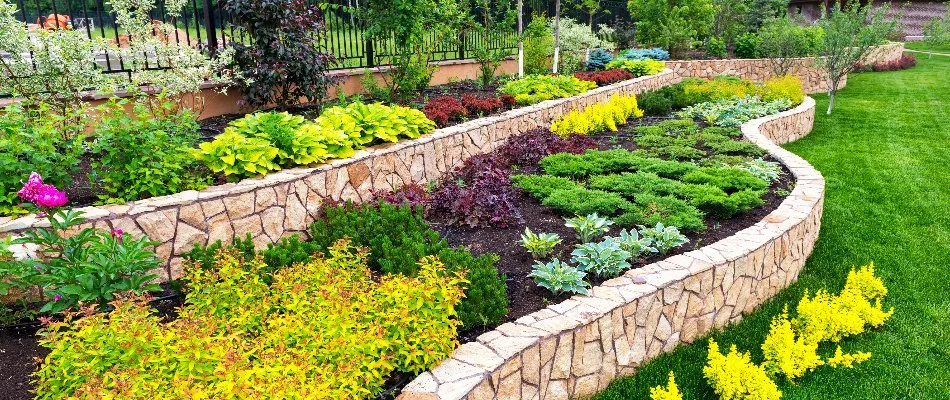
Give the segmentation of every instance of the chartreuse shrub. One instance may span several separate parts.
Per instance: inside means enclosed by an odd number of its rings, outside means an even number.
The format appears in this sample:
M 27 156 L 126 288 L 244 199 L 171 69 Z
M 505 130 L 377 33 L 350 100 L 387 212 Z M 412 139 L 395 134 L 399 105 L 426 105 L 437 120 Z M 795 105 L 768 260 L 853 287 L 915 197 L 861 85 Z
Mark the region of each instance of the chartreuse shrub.
M 517 104 L 526 105 L 535 104 L 547 100 L 569 97 L 597 88 L 595 82 L 581 80 L 572 76 L 556 75 L 531 75 L 507 83 L 499 90 L 503 93 L 514 96 Z
M 781 99 L 785 99 L 790 100 L 793 106 L 801 104 L 804 99 L 805 93 L 800 78 L 793 75 L 787 75 L 780 77 L 772 78 L 765 81 L 761 86 L 759 90 L 759 94 L 763 101 L 769 102 Z
M 431 257 L 420 259 L 417 276 L 385 275 L 376 283 L 367 264 L 368 253 L 342 241 L 332 246 L 327 255 L 275 271 L 269 284 L 262 279 L 266 269 L 260 258 L 246 260 L 226 252 L 218 253 L 212 269 L 188 268 L 185 305 L 178 310 L 178 319 L 165 323 L 140 298 L 119 300 L 110 314 L 68 315 L 64 321 L 50 324 L 41 334 L 40 344 L 51 351 L 36 374 L 37 399 L 72 398 L 112 398 L 135 399 L 172 398 L 370 398 L 380 392 L 391 372 L 418 373 L 448 356 L 457 344 L 457 306 L 462 297 L 463 278 L 457 273 L 446 272 L 439 260 Z
M 651 400 L 682 400 L 682 395 L 675 382 L 675 375 L 671 370 L 669 374 L 669 379 L 666 387 L 662 386 L 656 386 L 651 388 L 650 395 Z
M 740 353 L 734 344 L 730 349 L 729 353 L 724 355 L 720 352 L 718 344 L 710 338 L 707 364 L 703 368 L 703 374 L 716 393 L 724 400 L 777 400 L 781 398 L 781 393 L 764 368 L 753 363 L 748 352 Z
M 563 137 L 572 134 L 588 135 L 594 133 L 607 131 L 616 132 L 619 126 L 627 123 L 630 118 L 639 118 L 643 116 L 643 111 L 638 108 L 636 96 L 615 95 L 606 102 L 590 105 L 581 111 L 574 109 L 567 115 L 555 121 L 551 126 L 550 131 Z
M 658 74 L 665 69 L 665 64 L 664 62 L 651 59 L 633 60 L 617 58 L 606 65 L 606 70 L 623 69 L 631 73 L 635 77 L 639 77 Z
M 263 174 L 284 167 L 322 163 L 330 159 L 351 157 L 356 150 L 379 142 L 395 142 L 403 138 L 416 138 L 435 129 L 435 124 L 420 111 L 400 106 L 387 106 L 379 103 L 369 104 L 354 102 L 345 107 L 333 107 L 326 110 L 315 121 L 307 121 L 303 118 L 286 113 L 268 112 L 255 113 L 233 122 L 213 141 L 200 144 L 198 149 L 193 151 L 194 156 L 214 172 L 223 174 L 230 179 L 236 179 Z

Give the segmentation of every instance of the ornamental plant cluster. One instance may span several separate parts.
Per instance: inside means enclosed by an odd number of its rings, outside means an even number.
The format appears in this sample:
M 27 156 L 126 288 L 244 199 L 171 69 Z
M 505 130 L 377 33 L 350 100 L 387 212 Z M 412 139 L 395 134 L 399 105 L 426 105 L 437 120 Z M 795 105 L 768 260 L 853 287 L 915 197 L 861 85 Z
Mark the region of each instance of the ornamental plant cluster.
M 623 59 L 619 57 L 606 65 L 606 70 L 623 69 L 630 73 L 635 77 L 639 77 L 658 74 L 665 69 L 665 62 L 649 59 L 635 60 Z
M 557 75 L 530 75 L 523 78 L 506 83 L 500 90 L 502 93 L 514 96 L 517 104 L 522 105 L 530 105 L 553 99 L 570 97 L 593 89 L 597 86 L 594 82 L 581 80 L 573 76 Z
M 553 249 L 560 241 L 559 235 L 548 233 L 537 235 L 527 229 L 520 242 L 523 247 L 537 260 L 529 275 L 538 285 L 550 291 L 556 296 L 566 293 L 587 294 L 590 283 L 586 280 L 589 275 L 603 280 L 616 277 L 633 266 L 632 261 L 657 253 L 665 254 L 671 249 L 685 244 L 689 241 L 674 227 L 659 223 L 654 227 L 639 226 L 639 229 L 622 229 L 616 237 L 603 237 L 615 222 L 594 213 L 586 216 L 579 216 L 565 219 L 565 226 L 575 229 L 580 244 L 576 244 L 571 254 L 570 264 L 554 257 L 546 263 L 542 260 L 551 255 Z
M 674 110 L 678 110 L 702 103 L 714 104 L 727 102 L 732 103 L 734 99 L 752 96 L 765 102 L 775 102 L 782 99 L 790 101 L 792 106 L 800 104 L 805 96 L 800 79 L 794 76 L 783 76 L 769 79 L 763 83 L 756 83 L 730 76 L 720 76 L 710 80 L 691 78 L 686 79 L 679 83 L 644 93 L 639 98 L 639 103 L 646 115 L 657 116 L 666 116 Z
M 356 150 L 380 142 L 396 142 L 402 138 L 416 138 L 435 129 L 435 124 L 420 111 L 400 106 L 389 106 L 379 103 L 367 104 L 356 102 L 344 107 L 333 107 L 326 110 L 314 121 L 308 121 L 302 117 L 283 112 L 265 112 L 252 114 L 231 123 L 226 130 L 213 141 L 200 144 L 193 154 L 213 172 L 234 179 L 258 175 L 288 167 L 322 163 L 330 159 L 351 157 Z
M 632 95 L 615 95 L 606 102 L 591 105 L 582 110 L 574 109 L 567 115 L 556 120 L 551 126 L 551 131 L 561 136 L 566 136 L 572 134 L 587 135 L 603 131 L 617 132 L 619 126 L 626 124 L 630 118 L 639 118 L 643 116 L 643 112 L 638 106 L 636 97 Z
M 599 86 L 604 86 L 634 78 L 634 75 L 623 69 L 612 69 L 614 70 L 604 71 L 580 72 L 573 73 L 575 78 L 586 81 L 591 81 L 595 83 Z
M 869 359 L 872 355 L 866 352 L 844 353 L 839 345 L 832 356 L 824 358 L 817 352 L 819 345 L 826 343 L 838 343 L 844 338 L 862 333 L 871 328 L 879 328 L 893 315 L 893 309 L 886 311 L 882 308 L 882 302 L 888 291 L 881 279 L 875 275 L 873 263 L 849 273 L 844 287 L 839 294 L 832 294 L 820 289 L 812 298 L 806 291 L 797 308 L 798 316 L 790 318 L 787 309 L 773 319 L 769 332 L 761 348 L 764 360 L 759 366 L 753 363 L 749 352 L 739 352 L 733 344 L 728 354 L 721 353 L 716 342 L 710 339 L 708 361 L 703 371 L 707 381 L 722 399 L 781 399 L 781 394 L 774 380 L 782 376 L 791 383 L 821 366 L 853 368 Z
M 0 258 L 0 295 L 34 293 L 40 294 L 40 313 L 55 313 L 84 304 L 105 308 L 108 302 L 114 300 L 117 293 L 132 292 L 139 294 L 159 288 L 150 282 L 157 276 L 149 272 L 159 267 L 160 263 L 152 249 L 157 244 L 144 237 L 135 239 L 120 230 L 108 231 L 91 228 L 78 229 L 86 221 L 81 211 L 61 209 L 68 201 L 66 194 L 50 184 L 44 183 L 41 175 L 33 172 L 17 194 L 24 201 L 32 203 L 39 209 L 38 215 L 45 218 L 50 227 L 31 230 L 12 240 L 9 245 L 35 248 L 35 257 L 23 259 L 8 257 Z M 70 230 L 75 233 L 66 237 Z
M 296 264 L 306 262 L 315 254 L 328 252 L 339 239 L 347 238 L 352 245 L 372 249 L 367 258 L 367 266 L 377 273 L 416 277 L 420 272 L 418 260 L 430 256 L 437 256 L 447 271 L 460 274 L 466 281 L 461 287 L 465 295 L 456 308 L 462 328 L 471 329 L 496 324 L 507 312 L 506 286 L 495 265 L 499 259 L 495 254 L 476 255 L 462 247 L 452 248 L 424 221 L 422 207 L 402 202 L 393 204 L 377 199 L 377 201 L 360 205 L 349 203 L 327 205 L 309 230 L 309 240 L 302 240 L 295 235 L 268 246 L 266 250 L 256 251 L 250 236 L 243 240 L 238 237 L 233 245 L 224 246 L 219 242 L 206 246 L 196 246 L 187 256 L 197 267 L 209 270 L 214 268 L 216 254 L 224 248 L 228 252 L 238 254 L 248 262 L 260 256 L 265 264 L 263 272 L 272 274 Z
M 590 150 L 582 154 L 554 154 L 541 159 L 539 172 L 535 174 L 520 174 L 512 177 L 515 186 L 530 194 L 545 205 L 568 215 L 586 215 L 595 213 L 612 218 L 622 226 L 666 224 L 690 232 L 705 230 L 707 219 L 727 219 L 763 204 L 762 197 L 781 172 L 778 164 L 752 158 L 763 154 L 763 150 L 748 142 L 738 140 L 740 133 L 736 129 L 710 128 L 701 131 L 693 121 L 671 120 L 657 125 L 634 128 L 634 141 L 640 148 L 634 151 L 622 149 Z
M 482 97 L 469 94 L 465 94 L 460 98 L 449 96 L 442 96 L 434 98 L 426 102 L 421 109 L 425 116 L 436 123 L 437 127 L 446 127 L 452 122 L 461 122 L 470 118 L 478 118 L 492 114 L 504 108 L 512 108 L 515 104 L 515 98 L 507 94 L 503 94 L 497 97 Z
M 457 346 L 457 309 L 466 281 L 459 272 L 448 272 L 435 256 L 419 259 L 415 277 L 388 274 L 375 281 L 368 265 L 370 253 L 342 239 L 331 247 L 327 254 L 271 272 L 261 258 L 247 260 L 228 251 L 215 255 L 212 269 L 188 268 L 185 305 L 178 309 L 178 318 L 166 323 L 138 298 L 121 299 L 112 303 L 115 308 L 110 314 L 68 314 L 65 320 L 45 327 L 40 344 L 51 351 L 35 375 L 37 399 L 72 398 L 228 398 L 232 397 L 350 399 L 371 398 L 381 391 L 389 375 L 396 371 L 412 374 L 426 370 L 445 357 Z

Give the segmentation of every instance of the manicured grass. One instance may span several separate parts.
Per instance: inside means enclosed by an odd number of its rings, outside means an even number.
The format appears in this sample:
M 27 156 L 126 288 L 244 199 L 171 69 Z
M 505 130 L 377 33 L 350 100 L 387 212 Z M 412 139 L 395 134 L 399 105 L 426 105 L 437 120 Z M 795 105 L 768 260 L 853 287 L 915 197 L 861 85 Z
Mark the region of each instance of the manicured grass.
M 818 115 L 814 132 L 786 148 L 802 156 L 824 174 L 827 184 L 824 216 L 818 244 L 798 282 L 737 325 L 711 335 L 725 349 L 731 344 L 752 352 L 754 361 L 761 362 L 761 345 L 773 316 L 781 313 L 784 304 L 796 305 L 805 290 L 840 290 L 849 268 L 873 262 L 891 291 L 884 305 L 897 309 L 893 317 L 884 327 L 841 342 L 844 351 L 870 351 L 873 355 L 869 361 L 852 370 L 821 367 L 794 384 L 780 383 L 784 399 L 950 399 L 950 240 L 950 79 L 950 57 L 919 57 L 919 66 L 911 70 L 851 75 L 847 88 L 840 93 L 833 116 L 826 116 L 827 96 L 816 96 Z M 650 362 L 634 376 L 614 383 L 596 399 L 648 399 L 650 386 L 666 383 L 668 371 L 673 370 L 686 399 L 716 399 L 701 373 L 706 360 L 707 339 L 703 339 Z M 834 348 L 824 345 L 819 352 L 828 357 Z
M 913 50 L 943 53 L 947 53 L 950 54 L 950 44 L 940 45 L 935 46 L 931 47 L 927 43 L 923 42 L 905 42 L 905 48 Z

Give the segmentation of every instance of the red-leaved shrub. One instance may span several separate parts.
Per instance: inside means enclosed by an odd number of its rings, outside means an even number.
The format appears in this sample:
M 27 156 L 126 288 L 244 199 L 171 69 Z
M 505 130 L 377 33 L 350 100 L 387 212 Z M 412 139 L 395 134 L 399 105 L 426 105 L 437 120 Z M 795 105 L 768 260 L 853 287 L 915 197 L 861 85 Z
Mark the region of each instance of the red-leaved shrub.
M 393 205 L 405 205 L 414 208 L 417 206 L 426 206 L 428 194 L 425 187 L 414 181 L 409 182 L 411 183 L 401 185 L 393 191 L 380 190 L 380 191 L 375 190 L 371 191 L 373 197 L 374 203 L 381 202 Z
M 515 106 L 516 104 L 516 100 L 514 96 L 507 94 L 501 94 L 498 98 L 506 108 L 511 108 Z
M 565 139 L 544 128 L 531 130 L 521 135 L 510 137 L 497 151 L 497 162 L 501 163 L 508 167 L 516 166 L 521 167 L 532 167 L 537 165 L 540 160 L 546 156 L 557 153 L 570 153 L 579 154 L 598 147 L 597 141 L 589 136 L 572 134 Z
M 491 155 L 478 155 L 466 159 L 464 163 L 440 181 L 440 186 L 429 196 L 428 213 L 447 217 L 450 223 L 474 227 L 497 226 L 504 227 L 522 220 L 515 203 L 518 190 L 512 186 L 507 168 L 498 164 L 499 160 Z
M 879 62 L 874 64 L 871 68 L 874 72 L 888 71 L 892 71 L 908 69 L 916 66 L 917 61 L 914 56 L 907 55 L 903 55 L 900 59 L 889 61 L 891 62 Z
M 451 96 L 441 96 L 430 100 L 423 106 L 422 111 L 429 119 L 435 122 L 438 126 L 443 127 L 447 125 L 450 121 L 457 121 L 469 115 L 468 110 L 455 98 Z
M 461 100 L 462 105 L 466 108 L 471 115 L 485 116 L 498 111 L 503 105 L 502 101 L 500 99 L 492 97 L 479 97 L 469 94 L 464 94 Z
M 576 72 L 574 75 L 577 79 L 595 82 L 598 86 L 602 86 L 634 78 L 633 74 L 626 70 L 621 68 L 611 70 L 590 72 Z

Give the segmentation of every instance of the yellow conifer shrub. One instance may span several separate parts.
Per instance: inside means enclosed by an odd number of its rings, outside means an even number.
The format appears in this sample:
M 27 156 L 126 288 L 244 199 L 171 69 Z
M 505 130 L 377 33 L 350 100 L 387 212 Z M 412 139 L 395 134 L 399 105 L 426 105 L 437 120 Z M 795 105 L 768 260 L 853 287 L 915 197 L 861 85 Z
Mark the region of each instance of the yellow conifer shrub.
M 881 303 L 887 292 L 882 280 L 874 275 L 873 263 L 858 270 L 852 269 L 848 276 L 845 286 L 840 295 L 834 295 L 822 290 L 818 291 L 811 299 L 807 292 L 798 306 L 798 324 L 802 335 L 811 341 L 818 342 L 827 341 L 838 342 L 843 338 L 864 332 L 868 326 L 877 328 L 883 325 L 895 310 L 884 311 Z
M 617 132 L 619 126 L 624 124 L 631 118 L 640 118 L 645 114 L 638 106 L 636 97 L 632 95 L 615 95 L 606 102 L 590 105 L 582 111 L 573 110 L 567 115 L 554 122 L 550 128 L 552 132 L 561 136 L 566 136 L 570 134 L 577 134 L 586 135 L 606 131 Z
M 751 362 L 751 358 L 748 352 L 742 353 L 738 352 L 735 345 L 731 346 L 730 352 L 726 355 L 720 354 L 719 345 L 710 338 L 707 363 L 703 369 L 703 373 L 709 383 L 722 400 L 776 400 L 781 398 L 781 393 L 776 385 L 771 379 L 763 367 L 758 366 Z
M 761 347 L 765 360 L 761 366 L 771 375 L 775 376 L 780 374 L 791 380 L 796 379 L 824 364 L 817 352 L 818 342 L 808 341 L 805 337 L 796 334 L 792 326 L 792 321 L 788 318 L 787 309 L 781 315 L 772 320 L 769 333 Z
M 666 387 L 658 386 L 651 388 L 650 392 L 651 396 L 651 400 L 682 400 L 682 396 L 675 382 L 675 378 L 674 373 L 670 370 L 668 383 Z

